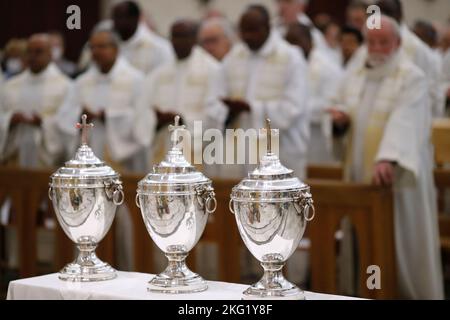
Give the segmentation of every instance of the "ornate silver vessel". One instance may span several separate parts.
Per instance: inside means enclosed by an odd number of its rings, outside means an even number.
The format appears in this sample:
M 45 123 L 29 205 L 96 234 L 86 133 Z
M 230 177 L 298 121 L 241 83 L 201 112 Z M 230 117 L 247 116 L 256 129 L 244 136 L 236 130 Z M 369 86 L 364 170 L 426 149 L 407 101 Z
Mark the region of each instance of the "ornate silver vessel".
M 110 228 L 115 216 L 116 209 L 123 201 L 122 185 L 118 174 L 95 156 L 92 150 L 87 144 L 87 129 L 94 125 L 86 123 L 87 116 L 82 115 L 83 124 L 77 124 L 77 128 L 82 129 L 82 142 L 73 160 L 66 162 L 65 166 L 57 170 L 50 178 L 49 197 L 52 202 L 58 220 L 66 235 L 77 245 L 79 253 L 75 261 L 65 266 L 60 272 L 59 278 L 63 280 L 88 282 L 86 281 L 98 281 L 116 278 L 116 271 L 108 264 L 96 257 L 95 250 L 98 244 L 104 237 Z
M 165 254 L 168 260 L 168 266 L 163 272 L 151 279 L 148 285 L 148 291 L 170 293 L 187 293 L 203 291 L 207 289 L 206 281 L 187 267 L 185 261 L 190 250 L 196 245 L 202 234 L 206 225 L 209 214 L 215 211 L 217 204 L 214 191 L 211 185 L 211 180 L 206 177 L 188 162 L 183 155 L 182 150 L 178 147 L 179 134 L 185 127 L 179 125 L 179 115 L 175 119 L 175 125 L 168 128 L 172 133 L 172 148 L 161 163 L 153 167 L 153 172 L 149 173 L 144 179 L 139 182 L 136 199 L 136 204 L 140 208 L 145 225 L 151 237 L 156 244 Z
M 244 291 L 244 299 L 256 299 L 260 298 L 277 299 L 304 299 L 303 291 L 285 279 L 282 273 L 284 264 L 297 248 L 306 228 L 306 223 L 314 218 L 314 208 L 309 186 L 303 183 L 294 175 L 293 171 L 283 166 L 276 155 L 271 152 L 271 137 L 279 131 L 270 129 L 270 120 L 267 120 L 267 153 L 261 159 L 258 167 L 236 186 L 232 190 L 230 204 L 230 210 L 235 216 L 240 234 L 245 244 L 254 257 L 259 260 L 264 270 L 264 274 L 261 280 Z M 310 217 L 309 208 L 313 209 Z

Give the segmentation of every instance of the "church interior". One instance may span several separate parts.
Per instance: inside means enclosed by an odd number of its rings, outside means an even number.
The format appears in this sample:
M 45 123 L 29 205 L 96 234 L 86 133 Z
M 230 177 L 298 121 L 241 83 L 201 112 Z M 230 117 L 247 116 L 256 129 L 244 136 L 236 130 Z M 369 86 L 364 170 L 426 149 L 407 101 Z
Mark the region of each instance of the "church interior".
M 450 0 L 144 0 L 128 1 L 116 0 L 0 0 L 0 299 L 54 299 L 59 296 L 82 300 L 88 287 L 97 299 L 154 299 L 148 294 L 181 293 L 184 299 L 213 290 L 208 298 L 226 299 L 243 297 L 309 299 L 357 298 L 387 300 L 450 300 Z M 127 281 L 142 281 L 142 292 L 103 291 L 109 281 Z M 218 282 L 236 285 L 235 291 L 219 291 Z

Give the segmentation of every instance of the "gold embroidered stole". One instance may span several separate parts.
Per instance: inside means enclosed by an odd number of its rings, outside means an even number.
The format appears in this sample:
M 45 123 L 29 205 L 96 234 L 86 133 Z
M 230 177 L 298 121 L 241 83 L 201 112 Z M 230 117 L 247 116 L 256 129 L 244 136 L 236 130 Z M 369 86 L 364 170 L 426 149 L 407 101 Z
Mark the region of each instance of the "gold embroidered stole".
M 402 83 L 402 70 L 397 67 L 395 71 L 384 78 L 381 83 L 365 133 L 364 140 L 364 145 L 361 156 L 363 157 L 363 182 L 370 183 L 372 179 L 373 169 L 375 159 L 384 134 L 384 130 L 392 110 L 396 107 L 394 104 L 399 93 Z M 366 80 L 366 75 L 362 69 L 351 81 L 351 87 L 347 87 L 346 95 L 349 99 L 347 103 L 352 121 L 356 121 L 358 108 L 361 101 Z M 352 164 L 353 144 L 354 127 L 351 125 L 348 136 L 346 153 L 344 161 L 345 171 L 345 178 L 350 181 L 350 169 Z

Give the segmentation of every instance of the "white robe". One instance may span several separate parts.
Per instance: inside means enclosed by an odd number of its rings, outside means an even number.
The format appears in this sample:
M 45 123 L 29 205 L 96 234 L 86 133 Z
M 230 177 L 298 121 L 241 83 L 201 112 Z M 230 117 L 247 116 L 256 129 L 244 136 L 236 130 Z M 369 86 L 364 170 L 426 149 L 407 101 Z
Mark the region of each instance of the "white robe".
M 3 83 L 1 90 L 0 105 L 0 162 L 11 160 L 13 156 L 18 155 L 18 165 L 33 168 L 58 165 L 60 154 L 58 147 L 59 139 L 55 124 L 55 115 L 60 108 L 71 85 L 71 81 L 51 62 L 41 73 L 35 74 L 27 70 Z M 42 125 L 39 127 L 26 124 L 19 124 L 14 128 L 10 128 L 10 119 L 16 111 L 31 115 L 36 112 L 42 119 Z
M 201 160 L 202 142 L 202 131 L 194 131 L 194 121 L 202 121 L 202 130 L 207 129 L 205 113 L 208 98 L 213 94 L 212 86 L 219 71 L 219 64 L 207 53 L 201 47 L 194 47 L 190 56 L 183 61 L 176 61 L 165 64 L 146 77 L 144 85 L 144 92 L 140 100 L 139 105 L 141 109 L 150 109 L 157 108 L 162 112 L 170 112 L 178 114 L 182 117 L 195 142 L 191 140 L 191 150 L 197 153 L 197 159 L 191 158 L 191 153 L 186 150 L 185 154 L 188 160 L 192 163 L 196 160 Z M 150 165 L 157 164 L 164 156 L 169 149 L 170 143 L 170 136 L 167 126 L 159 130 L 150 151 L 152 159 Z
M 324 163 L 337 162 L 332 151 L 332 127 L 330 115 L 324 111 L 331 106 L 331 100 L 335 94 L 343 72 L 341 68 L 330 61 L 326 55 L 319 50 L 314 49 L 310 54 L 308 64 L 308 80 L 310 93 L 309 106 L 311 114 L 311 139 L 308 148 L 308 163 Z
M 365 68 L 363 62 L 346 75 L 338 92 L 337 104 L 344 110 L 350 113 L 352 118 L 352 125 L 349 135 L 348 166 L 346 170 L 347 177 L 354 181 L 369 183 L 375 162 L 382 160 L 396 161 L 395 182 L 393 187 L 394 197 L 394 223 L 399 291 L 401 297 L 412 299 L 443 299 L 443 283 L 440 252 L 436 196 L 433 180 L 433 159 L 430 139 L 431 123 L 431 114 L 427 92 L 426 77 L 421 70 L 411 63 L 406 57 L 400 53 L 386 65 L 370 71 Z M 366 156 L 374 151 L 372 160 Z
M 436 57 L 432 49 L 412 32 L 404 23 L 401 27 L 403 47 L 402 48 L 409 58 L 410 57 L 417 66 L 424 72 L 428 79 L 430 91 L 429 92 L 431 99 L 431 105 L 433 117 L 438 118 L 443 116 L 445 104 L 445 96 L 441 90 L 440 81 L 441 74 L 440 71 L 441 64 L 436 59 Z
M 221 73 L 218 79 L 218 83 L 215 87 L 219 92 L 214 96 L 222 98 L 226 97 L 248 101 L 252 111 L 241 113 L 235 121 L 235 126 L 246 130 L 252 128 L 257 130 L 265 127 L 265 121 L 267 117 L 271 119 L 273 128 L 280 130 L 279 148 L 281 160 L 286 167 L 293 169 L 299 177 L 304 177 L 309 137 L 309 121 L 307 77 L 307 66 L 305 60 L 299 50 L 282 39 L 277 32 L 272 32 L 263 47 L 256 53 L 250 51 L 244 43 L 237 43 L 224 60 Z M 218 127 L 223 126 L 228 114 L 228 109 L 220 100 L 209 102 L 208 116 L 216 122 Z M 242 178 L 255 166 L 227 164 L 223 166 L 223 175 L 229 178 Z
M 145 159 L 143 155 L 143 148 L 151 143 L 155 122 L 154 115 L 145 110 L 138 111 L 137 101 L 141 92 L 141 88 L 144 77 L 142 73 L 131 66 L 125 59 L 118 57 L 113 67 L 108 74 L 101 73 L 96 66 L 91 66 L 89 70 L 78 78 L 74 85 L 58 115 L 58 122 L 60 129 L 72 142 L 67 144 L 70 148 L 67 152 L 68 157 L 73 156 L 74 150 L 78 145 L 79 130 L 73 125 L 79 121 L 83 106 L 94 112 L 105 111 L 105 124 L 98 120 L 93 120 L 94 126 L 89 134 L 89 144 L 98 158 L 104 159 L 106 151 L 110 160 L 124 166 L 128 170 L 141 172 L 145 170 Z
M 156 69 L 157 67 L 174 60 L 174 55 L 172 47 L 168 41 L 151 31 L 144 23 L 140 23 L 134 35 L 126 41 L 122 42 L 120 47 L 121 53 L 132 65 L 143 73 L 147 74 Z

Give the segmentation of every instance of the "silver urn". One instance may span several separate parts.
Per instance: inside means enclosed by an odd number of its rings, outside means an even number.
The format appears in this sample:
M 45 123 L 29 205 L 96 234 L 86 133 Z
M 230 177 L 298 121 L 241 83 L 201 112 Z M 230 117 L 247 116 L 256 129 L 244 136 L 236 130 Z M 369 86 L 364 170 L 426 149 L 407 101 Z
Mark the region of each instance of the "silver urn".
M 199 292 L 207 289 L 207 283 L 203 278 L 189 269 L 186 264 L 185 260 L 191 249 L 195 246 L 202 235 L 208 220 L 209 214 L 215 211 L 217 204 L 211 180 L 206 177 L 187 161 L 184 157 L 178 141 L 180 130 L 184 130 L 184 126 L 179 125 L 179 119 L 178 115 L 175 119 L 175 126 L 168 127 L 172 134 L 172 140 L 173 146 L 161 163 L 153 167 L 153 171 L 139 182 L 136 199 L 136 204 L 140 208 L 145 225 L 151 237 L 155 243 L 164 253 L 168 260 L 168 266 L 164 271 L 149 281 L 148 290 L 153 292 L 174 293 L 172 294 Z
M 232 190 L 230 204 L 230 210 L 235 216 L 240 234 L 246 246 L 255 258 L 259 260 L 264 270 L 264 274 L 260 281 L 248 288 L 243 294 L 243 299 L 293 299 L 300 300 L 304 299 L 303 291 L 285 279 L 282 272 L 283 266 L 296 249 L 305 232 L 306 224 L 314 218 L 314 208 L 309 186 L 303 183 L 295 176 L 293 171 L 283 166 L 276 154 L 271 152 L 271 137 L 279 131 L 270 129 L 270 120 L 267 120 L 267 152 L 260 160 L 259 166 L 237 185 Z M 310 207 L 312 211 L 310 216 Z
M 119 174 L 96 157 L 91 149 L 87 144 L 87 129 L 93 124 L 86 124 L 87 117 L 82 115 L 83 123 L 76 126 L 82 129 L 82 142 L 73 159 L 67 162 L 64 167 L 57 170 L 50 178 L 49 197 L 52 202 L 57 219 L 65 233 L 78 247 L 78 255 L 75 261 L 66 265 L 60 272 L 59 276 L 61 280 L 85 282 L 107 280 L 115 278 L 117 273 L 108 263 L 101 261 L 94 252 L 98 244 L 104 237 L 113 223 L 117 206 L 121 205 L 124 197 Z

